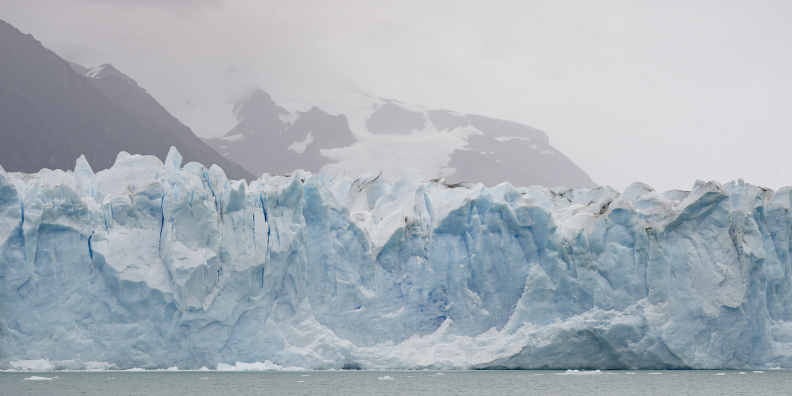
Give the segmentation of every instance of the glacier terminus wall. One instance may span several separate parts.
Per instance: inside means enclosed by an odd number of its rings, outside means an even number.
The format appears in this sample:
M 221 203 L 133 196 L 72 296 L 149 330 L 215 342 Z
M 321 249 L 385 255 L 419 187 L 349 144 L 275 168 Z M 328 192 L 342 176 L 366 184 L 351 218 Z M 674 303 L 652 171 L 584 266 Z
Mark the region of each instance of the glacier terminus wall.
M 43 170 L 33 175 L 0 171 L 0 368 L 88 369 L 95 368 L 306 368 L 310 369 L 637 368 L 759 368 L 792 367 L 792 302 L 790 248 L 792 187 L 774 192 L 739 181 L 726 184 L 697 182 L 691 191 L 658 192 L 638 182 L 620 193 L 608 187 L 585 189 L 472 185 L 423 180 L 410 170 L 389 181 L 375 171 L 356 179 L 297 171 L 287 176 L 264 176 L 251 182 L 228 180 L 220 167 L 184 164 L 174 148 L 164 164 L 154 157 L 120 153 L 113 167 L 95 174 L 83 157 L 73 171 Z

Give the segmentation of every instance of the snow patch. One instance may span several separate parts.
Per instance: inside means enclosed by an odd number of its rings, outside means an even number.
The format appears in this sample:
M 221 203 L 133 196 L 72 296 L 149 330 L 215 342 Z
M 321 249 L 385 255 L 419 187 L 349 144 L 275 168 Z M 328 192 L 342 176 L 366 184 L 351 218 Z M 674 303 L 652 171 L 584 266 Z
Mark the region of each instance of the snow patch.
M 278 116 L 281 121 L 285 123 L 288 123 L 292 125 L 294 124 L 296 120 L 298 120 L 300 116 L 300 112 L 295 112 L 293 113 L 287 114 L 279 113 Z
M 309 144 L 313 142 L 312 131 L 311 131 L 302 142 L 296 142 L 291 144 L 288 148 L 288 149 L 300 154 L 304 152 Z
M 236 135 L 232 135 L 219 138 L 219 139 L 224 141 L 233 142 L 244 138 L 244 134 L 234 134 Z
M 527 137 L 523 137 L 505 136 L 500 136 L 493 138 L 496 140 L 500 142 L 505 142 L 513 140 L 530 141 L 531 139 Z

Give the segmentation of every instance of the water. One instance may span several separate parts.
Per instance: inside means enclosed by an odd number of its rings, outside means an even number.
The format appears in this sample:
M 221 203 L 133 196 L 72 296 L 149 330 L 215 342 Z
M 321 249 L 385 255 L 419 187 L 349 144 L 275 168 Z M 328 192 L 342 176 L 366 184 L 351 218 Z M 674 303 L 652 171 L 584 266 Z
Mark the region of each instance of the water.
M 592 395 L 718 395 L 788 394 L 792 388 L 792 371 L 769 371 L 762 373 L 747 371 L 741 376 L 738 371 L 636 371 L 633 376 L 624 371 L 610 371 L 592 375 L 560 375 L 564 371 L 449 371 L 437 376 L 436 371 L 344 371 L 312 372 L 92 372 L 0 373 L 0 395 L 288 395 L 525 395 L 530 394 L 553 395 L 587 394 Z M 32 381 L 24 379 L 33 376 L 53 378 L 56 374 L 59 378 L 47 381 Z M 387 376 L 393 380 L 380 380 Z

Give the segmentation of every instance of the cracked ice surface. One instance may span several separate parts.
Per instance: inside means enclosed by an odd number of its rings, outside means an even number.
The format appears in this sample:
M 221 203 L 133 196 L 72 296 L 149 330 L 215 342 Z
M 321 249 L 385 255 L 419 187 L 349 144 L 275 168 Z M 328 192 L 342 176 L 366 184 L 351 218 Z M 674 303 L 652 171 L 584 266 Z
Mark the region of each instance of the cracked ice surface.
M 113 168 L 95 174 L 82 157 L 73 171 L 43 170 L 36 174 L 0 173 L 0 367 L 26 370 L 126 368 L 232 369 L 431 368 L 757 368 L 792 367 L 792 299 L 790 287 L 790 187 L 775 192 L 738 181 L 727 184 L 697 182 L 691 191 L 658 192 L 638 182 L 621 193 L 605 187 L 574 191 L 560 188 L 467 185 L 450 186 L 407 171 L 387 182 L 375 171 L 356 180 L 297 171 L 290 176 L 264 176 L 250 183 L 227 180 L 221 168 L 190 163 L 182 167 L 181 157 L 173 148 L 164 164 L 154 157 L 120 154 Z

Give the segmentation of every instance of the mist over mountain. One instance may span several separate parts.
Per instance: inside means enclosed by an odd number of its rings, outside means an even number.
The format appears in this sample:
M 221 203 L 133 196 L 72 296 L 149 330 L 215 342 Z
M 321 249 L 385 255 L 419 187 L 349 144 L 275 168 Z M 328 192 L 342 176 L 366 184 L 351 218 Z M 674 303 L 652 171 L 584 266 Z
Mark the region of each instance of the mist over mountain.
M 254 174 L 259 175 L 266 173 L 277 175 L 285 174 L 298 169 L 318 171 L 327 165 L 336 162 L 321 154 L 321 150 L 350 146 L 356 142 L 344 115 L 333 116 L 315 106 L 306 112 L 292 113 L 277 105 L 266 92 L 258 90 L 245 100 L 241 101 L 234 107 L 239 123 L 223 137 L 215 139 L 204 139 L 206 143 L 228 158 L 232 159 Z
M 83 154 L 95 171 L 113 166 L 120 150 L 135 154 L 150 154 L 164 160 L 171 145 L 177 147 L 187 161 L 197 161 L 208 167 L 217 163 L 230 178 L 253 180 L 252 174 L 233 162 L 217 154 L 174 117 L 133 80 L 110 65 L 104 65 L 91 69 L 65 61 L 30 35 L 26 35 L 4 21 L 0 21 L 0 140 L 0 163 L 7 171 L 36 172 L 43 168 L 58 169 L 74 169 L 74 159 Z
M 449 183 L 472 182 L 492 186 L 508 181 L 516 185 L 566 186 L 572 188 L 592 187 L 596 185 L 587 174 L 562 153 L 550 145 L 548 136 L 542 131 L 517 123 L 477 115 L 463 114 L 445 110 L 433 110 L 393 100 L 357 95 L 346 103 L 333 103 L 338 115 L 332 115 L 315 106 L 306 112 L 291 112 L 277 105 L 266 91 L 258 90 L 235 106 L 238 124 L 222 137 L 204 140 L 224 156 L 234 160 L 254 174 L 284 174 L 299 168 L 312 172 L 322 172 L 334 175 L 344 171 L 355 177 L 374 169 L 381 170 L 386 177 L 393 177 L 408 168 L 417 169 L 424 178 L 445 178 Z

